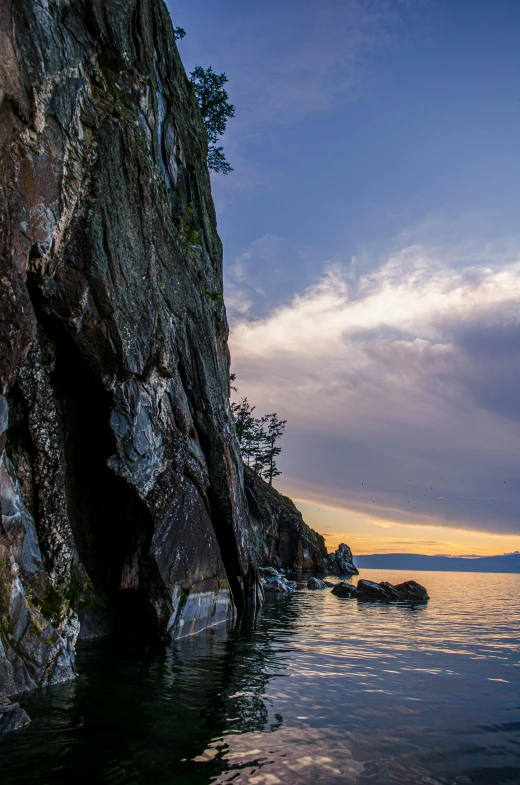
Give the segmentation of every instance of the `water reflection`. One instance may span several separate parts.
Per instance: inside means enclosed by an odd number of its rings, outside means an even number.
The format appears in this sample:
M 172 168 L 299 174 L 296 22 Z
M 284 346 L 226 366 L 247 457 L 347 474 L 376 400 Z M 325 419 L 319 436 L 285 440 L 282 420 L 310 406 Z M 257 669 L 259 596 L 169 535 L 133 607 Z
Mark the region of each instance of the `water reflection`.
M 520 576 L 422 573 L 432 599 L 428 606 L 364 603 L 336 598 L 329 592 L 298 591 L 294 596 L 270 596 L 262 612 L 228 631 L 221 627 L 163 649 L 115 649 L 104 642 L 81 647 L 79 661 L 82 678 L 25 701 L 33 722 L 27 729 L 0 741 L 1 783 L 64 783 L 77 778 L 94 783 L 262 783 L 292 785 L 352 783 L 359 785 L 385 783 L 461 785 L 495 785 L 520 782 L 520 624 L 517 611 Z M 363 578 L 400 582 L 404 574 L 364 570 Z

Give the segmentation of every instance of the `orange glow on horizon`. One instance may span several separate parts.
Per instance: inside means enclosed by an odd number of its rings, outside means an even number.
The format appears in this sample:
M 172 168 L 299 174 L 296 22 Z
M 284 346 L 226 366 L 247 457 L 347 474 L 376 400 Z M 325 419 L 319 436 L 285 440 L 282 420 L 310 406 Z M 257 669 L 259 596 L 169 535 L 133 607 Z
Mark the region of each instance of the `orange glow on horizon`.
M 324 536 L 328 551 L 334 551 L 341 542 L 347 542 L 355 555 L 382 553 L 419 553 L 427 555 L 478 556 L 490 556 L 520 550 L 520 536 L 502 534 L 451 527 L 434 522 L 417 524 L 386 520 L 323 502 L 293 497 L 293 501 L 301 512 L 306 523 Z

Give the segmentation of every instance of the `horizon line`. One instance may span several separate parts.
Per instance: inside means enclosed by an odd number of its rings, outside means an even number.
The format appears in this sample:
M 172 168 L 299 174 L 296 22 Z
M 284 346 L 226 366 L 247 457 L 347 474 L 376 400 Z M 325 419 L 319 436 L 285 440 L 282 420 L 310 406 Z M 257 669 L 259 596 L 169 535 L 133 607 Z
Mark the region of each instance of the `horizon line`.
M 465 559 L 469 561 L 473 561 L 482 559 L 497 558 L 501 558 L 509 556 L 520 556 L 520 551 L 516 551 L 496 554 L 484 555 L 463 555 L 441 554 L 429 554 L 413 552 L 399 552 L 374 553 L 364 553 L 356 554 L 353 558 L 379 556 L 418 556 L 432 558 Z

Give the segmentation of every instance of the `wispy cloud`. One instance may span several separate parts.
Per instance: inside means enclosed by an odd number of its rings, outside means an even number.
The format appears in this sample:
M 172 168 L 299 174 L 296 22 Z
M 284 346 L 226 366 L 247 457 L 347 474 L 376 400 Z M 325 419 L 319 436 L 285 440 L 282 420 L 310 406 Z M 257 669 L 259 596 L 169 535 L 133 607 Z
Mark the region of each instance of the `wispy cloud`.
M 294 292 L 317 280 L 314 268 L 315 257 L 310 249 L 301 244 L 296 245 L 281 237 L 269 233 L 252 241 L 226 270 L 226 305 L 231 318 L 242 315 L 250 319 L 268 316 L 277 306 L 291 302 Z
M 305 494 L 313 487 L 313 499 L 329 499 L 384 521 L 402 521 L 512 532 L 519 531 L 520 480 L 517 468 L 520 445 L 520 307 L 520 239 L 516 244 L 437 246 L 415 243 L 397 251 L 364 274 L 355 259 L 346 264 L 325 264 L 321 279 L 262 318 L 238 318 L 233 325 L 231 343 L 233 361 L 251 399 L 269 408 L 276 406 L 289 420 L 284 466 L 291 486 Z

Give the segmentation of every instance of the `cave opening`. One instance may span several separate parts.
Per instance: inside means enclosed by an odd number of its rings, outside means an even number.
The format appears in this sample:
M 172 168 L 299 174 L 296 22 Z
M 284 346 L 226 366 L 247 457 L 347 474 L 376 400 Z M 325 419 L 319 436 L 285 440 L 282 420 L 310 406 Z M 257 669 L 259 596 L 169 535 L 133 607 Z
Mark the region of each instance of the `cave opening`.
M 108 467 L 107 462 L 116 449 L 109 423 L 113 397 L 97 377 L 69 332 L 61 322 L 47 315 L 37 308 L 38 321 L 43 334 L 52 344 L 55 354 L 55 366 L 50 376 L 63 437 L 66 468 L 66 490 L 68 515 L 79 558 L 95 589 L 95 597 L 80 595 L 76 606 L 81 622 L 80 638 L 111 634 L 140 641 L 149 640 L 157 635 L 157 617 L 150 601 L 150 581 L 152 576 L 148 556 L 153 527 L 151 514 L 133 488 Z
M 68 512 L 80 559 L 100 596 L 102 605 L 106 597 L 111 613 L 112 631 L 121 636 L 133 638 L 149 638 L 154 634 L 155 615 L 148 599 L 149 593 L 146 579 L 148 570 L 144 568 L 153 531 L 151 515 L 134 490 L 106 464 L 116 449 L 109 424 L 113 396 L 96 377 L 69 333 L 63 329 L 54 331 L 53 340 L 56 350 L 56 365 L 51 377 L 62 420 L 65 442 L 67 497 Z

